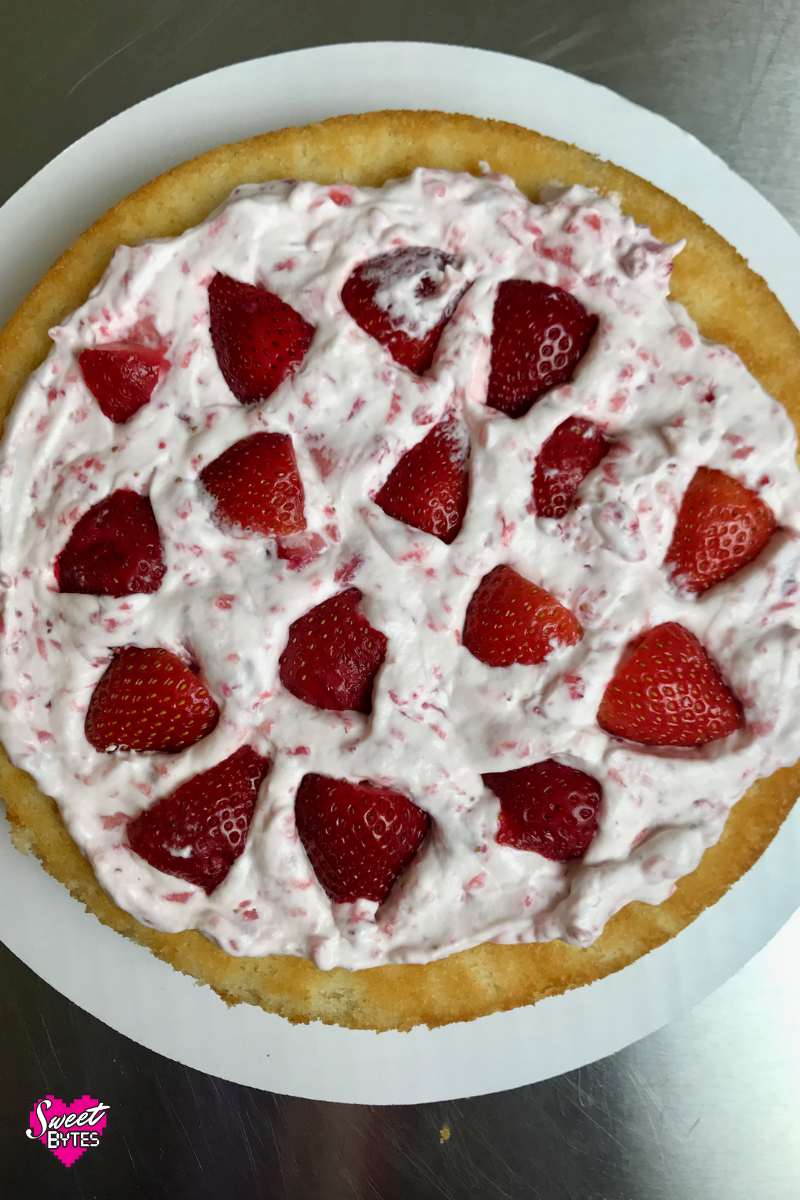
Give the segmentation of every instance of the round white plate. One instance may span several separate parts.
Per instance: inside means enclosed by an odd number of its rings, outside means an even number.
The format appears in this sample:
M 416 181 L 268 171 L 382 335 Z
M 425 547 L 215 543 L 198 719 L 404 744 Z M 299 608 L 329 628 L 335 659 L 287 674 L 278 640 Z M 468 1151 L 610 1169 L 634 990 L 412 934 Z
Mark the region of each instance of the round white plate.
M 613 977 L 529 1008 L 440 1029 L 376 1035 L 317 1025 L 297 1027 L 245 1004 L 229 1011 L 220 999 L 95 921 L 37 865 L 13 851 L 5 828 L 0 828 L 0 935 L 11 950 L 65 996 L 123 1034 L 186 1065 L 247 1085 L 315 1099 L 369 1103 L 416 1103 L 486 1093 L 537 1081 L 604 1057 L 657 1028 L 709 994 L 770 939 L 800 904 L 800 805 L 762 859 L 722 900 L 670 943 Z M 310 49 L 239 64 L 183 84 L 125 111 L 62 153 L 0 208 L 0 320 L 10 313 L 55 257 L 106 207 L 164 169 L 213 146 L 267 130 L 344 113 L 387 108 L 439 109 L 509 120 L 579 145 L 634 171 L 681 199 L 734 244 L 770 285 L 800 325 L 800 240 L 783 218 L 757 193 L 696 140 L 671 124 L 596 85 L 537 63 L 473 49 L 413 43 L 364 43 Z

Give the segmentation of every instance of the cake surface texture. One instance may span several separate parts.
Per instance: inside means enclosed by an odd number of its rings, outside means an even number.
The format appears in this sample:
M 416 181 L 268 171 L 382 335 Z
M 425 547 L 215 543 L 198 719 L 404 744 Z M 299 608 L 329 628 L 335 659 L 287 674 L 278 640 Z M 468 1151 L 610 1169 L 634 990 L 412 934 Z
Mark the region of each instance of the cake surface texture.
M 0 473 L 4 621 L 0 644 L 0 735 L 10 759 L 1 779 L 17 846 L 32 850 L 98 917 L 214 987 L 228 1002 L 249 1001 L 291 1018 L 381 1029 L 467 1019 L 589 982 L 660 944 L 716 899 L 761 854 L 796 797 L 800 748 L 800 473 L 795 462 L 800 338 L 778 302 L 731 248 L 676 201 L 618 168 L 523 129 L 442 114 L 385 114 L 342 119 L 221 148 L 160 178 L 113 209 L 65 254 L 0 335 L 7 412 Z M 382 821 L 406 822 L 407 844 L 385 881 L 353 894 L 321 857 L 318 806 L 337 780 L 360 786 Z M 132 647 L 192 698 L 192 732 L 128 743 L 99 707 L 122 690 Z M 522 836 L 504 796 L 510 773 L 550 761 L 584 781 L 578 842 Z M 543 387 L 524 379 L 522 404 L 497 385 L 504 349 L 497 331 L 506 281 L 536 285 L 550 307 Z M 704 504 L 746 505 L 753 552 L 726 566 L 717 543 L 689 565 Z M 212 836 L 180 837 L 173 816 L 197 804 L 197 777 L 217 781 L 224 766 L 245 790 Z M 292 345 L 277 375 L 235 348 L 231 313 L 252 302 Z M 137 537 L 127 570 L 85 575 L 81 547 L 99 545 L 118 508 Z M 356 631 L 361 675 L 312 682 L 332 623 Z M 448 475 L 448 511 L 422 513 L 402 490 L 426 485 L 423 443 L 432 437 Z M 497 623 L 531 584 L 549 624 L 519 650 L 516 628 L 499 649 Z M 90 352 L 111 346 L 122 411 L 101 405 Z M 281 483 L 251 519 L 244 473 L 279 472 Z M 552 482 L 566 452 L 586 460 L 562 495 Z M 389 317 L 383 332 L 360 313 L 364 295 Z M 639 703 L 638 686 L 660 718 L 622 711 Z M 678 656 L 683 676 L 657 675 Z M 158 828 L 161 859 L 148 851 Z

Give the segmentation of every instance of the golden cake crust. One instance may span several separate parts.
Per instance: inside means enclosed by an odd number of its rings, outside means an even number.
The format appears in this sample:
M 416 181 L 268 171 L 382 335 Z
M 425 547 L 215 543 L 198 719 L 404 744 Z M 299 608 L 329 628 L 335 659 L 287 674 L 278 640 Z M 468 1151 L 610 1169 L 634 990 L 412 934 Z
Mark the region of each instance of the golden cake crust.
M 674 198 L 627 171 L 576 148 L 511 124 L 443 113 L 391 111 L 341 117 L 306 127 L 286 129 L 218 148 L 158 177 L 107 212 L 62 255 L 0 333 L 0 413 L 6 417 L 23 383 L 49 351 L 48 330 L 81 304 L 103 273 L 117 245 L 176 235 L 201 221 L 239 184 L 289 177 L 373 187 L 423 166 L 478 173 L 481 160 L 511 177 L 532 200 L 546 183 L 579 184 L 621 197 L 621 207 L 665 242 L 688 241 L 673 270 L 670 295 L 684 304 L 705 337 L 732 347 L 767 391 L 782 402 L 800 430 L 800 334 L 766 284 L 725 240 Z M 800 792 L 800 763 L 754 784 L 732 810 L 719 843 L 706 852 L 697 870 L 679 882 L 674 896 L 658 907 L 633 902 L 616 915 L 593 947 L 582 951 L 562 943 L 504 946 L 488 943 L 427 965 L 388 965 L 360 971 L 320 971 L 307 960 L 275 955 L 253 959 L 230 957 L 195 931 L 167 935 L 142 926 L 109 899 L 63 825 L 54 801 L 40 793 L 28 775 L 11 765 L 0 748 L 0 785 L 18 850 L 35 853 L 48 871 L 102 921 L 216 991 L 229 1004 L 249 1002 L 298 1023 L 316 1020 L 359 1029 L 408 1029 L 420 1023 L 434 1027 L 532 1003 L 615 972 L 674 936 L 714 902 L 758 859 L 778 830 Z

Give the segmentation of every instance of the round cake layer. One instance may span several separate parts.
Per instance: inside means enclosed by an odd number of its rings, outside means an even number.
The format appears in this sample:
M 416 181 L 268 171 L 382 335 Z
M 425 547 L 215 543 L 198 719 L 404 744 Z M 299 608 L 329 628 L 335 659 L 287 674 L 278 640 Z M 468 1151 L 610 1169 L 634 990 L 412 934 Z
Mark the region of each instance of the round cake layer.
M 187 639 L 198 653 L 197 640 L 209 632 L 207 657 L 240 652 L 227 645 L 225 629 L 232 635 L 237 623 L 230 615 L 235 608 L 216 608 L 219 595 L 254 595 L 268 582 L 279 583 L 294 607 L 271 625 L 272 655 L 277 660 L 286 638 L 288 623 L 308 607 L 308 588 L 301 587 L 325 564 L 327 591 L 325 581 L 313 592 L 317 600 L 332 592 L 336 569 L 361 556 L 361 567 L 356 581 L 367 599 L 369 619 L 390 641 L 390 660 L 388 659 L 376 694 L 376 707 L 369 732 L 360 717 L 343 738 L 341 721 L 333 722 L 329 714 L 303 713 L 301 704 L 284 696 L 273 713 L 267 699 L 253 716 L 254 696 L 246 694 L 239 707 L 238 688 L 218 672 L 216 682 L 235 694 L 226 698 L 225 716 L 217 732 L 187 755 L 177 773 L 174 759 L 151 795 L 163 794 L 185 777 L 228 754 L 242 739 L 244 729 L 267 739 L 264 746 L 276 755 L 275 767 L 254 824 L 264 820 L 262 843 L 255 837 L 223 888 L 222 910 L 212 911 L 201 898 L 181 904 L 179 922 L 196 919 L 223 941 L 232 937 L 241 953 L 265 952 L 275 948 L 315 953 L 323 964 L 339 961 L 358 966 L 380 960 L 381 956 L 397 958 L 432 957 L 488 935 L 515 938 L 566 936 L 587 943 L 599 930 L 605 917 L 632 896 L 660 900 L 671 888 L 673 878 L 685 870 L 692 870 L 701 849 L 718 835 L 723 807 L 708 804 L 700 809 L 689 809 L 684 781 L 690 779 L 696 791 L 689 800 L 717 800 L 715 791 L 723 756 L 715 746 L 688 761 L 613 747 L 593 723 L 599 697 L 626 640 L 641 627 L 677 618 L 700 635 L 738 693 L 746 692 L 752 709 L 744 735 L 736 735 L 736 746 L 727 748 L 726 801 L 733 801 L 750 773 L 794 760 L 797 752 L 784 732 L 790 729 L 791 696 L 778 712 L 767 687 L 749 687 L 774 676 L 774 666 L 753 678 L 752 661 L 765 662 L 779 644 L 787 643 L 787 610 L 774 608 L 780 596 L 763 595 L 758 586 L 780 590 L 781 578 L 789 578 L 793 540 L 784 534 L 771 549 L 775 567 L 763 577 L 768 583 L 753 582 L 759 578 L 752 570 L 746 578 L 729 581 L 700 602 L 687 601 L 672 592 L 660 567 L 670 536 L 669 519 L 663 524 L 641 501 L 663 499 L 666 510 L 674 508 L 695 467 L 701 461 L 739 475 L 755 486 L 769 470 L 771 492 L 765 491 L 784 529 L 792 527 L 792 512 L 796 512 L 794 468 L 791 466 L 791 431 L 770 420 L 771 406 L 731 356 L 712 362 L 714 354 L 694 333 L 691 321 L 663 304 L 667 276 L 661 265 L 668 257 L 651 246 L 645 233 L 620 220 L 609 203 L 575 190 L 536 216 L 542 220 L 538 252 L 530 245 L 527 259 L 492 265 L 486 255 L 486 229 L 471 231 L 475 250 L 465 236 L 460 267 L 467 281 L 474 281 L 446 333 L 429 381 L 420 387 L 418 380 L 394 367 L 391 380 L 380 377 L 385 374 L 386 354 L 362 334 L 358 371 L 353 370 L 353 355 L 337 356 L 337 338 L 344 343 L 348 328 L 346 315 L 336 309 L 336 296 L 355 261 L 385 248 L 380 236 L 393 228 L 391 221 L 376 233 L 367 226 L 369 214 L 405 202 L 401 189 L 442 186 L 443 176 L 417 175 L 414 181 L 389 190 L 385 202 L 354 192 L 347 214 L 353 243 L 338 232 L 335 244 L 340 248 L 339 274 L 328 272 L 328 288 L 315 309 L 309 299 L 316 290 L 301 268 L 287 269 L 283 264 L 292 255 L 276 255 L 266 269 L 282 271 L 268 279 L 270 285 L 322 330 L 301 373 L 260 410 L 269 427 L 293 434 L 305 485 L 308 527 L 325 536 L 325 508 L 336 508 L 338 536 L 328 533 L 329 548 L 316 565 L 292 575 L 276 559 L 268 560 L 260 543 L 256 552 L 248 542 L 241 556 L 250 558 L 254 574 L 223 593 L 217 586 L 220 576 L 220 561 L 207 573 L 198 564 L 207 556 L 209 529 L 219 555 L 224 555 L 222 535 L 213 530 L 202 504 L 197 511 L 199 537 L 187 538 L 172 532 L 170 521 L 191 521 L 193 515 L 176 516 L 186 499 L 179 488 L 195 486 L 198 467 L 191 468 L 191 459 L 201 453 L 206 462 L 237 437 L 258 427 L 256 414 L 239 408 L 219 378 L 208 380 L 214 374 L 204 358 L 185 393 L 183 444 L 165 452 L 176 456 L 167 469 L 183 482 L 164 487 L 161 529 L 169 527 L 169 546 L 201 546 L 202 556 L 186 548 L 169 561 L 172 577 L 185 576 L 193 565 L 203 596 L 187 630 L 185 606 L 176 601 L 177 592 L 162 588 L 155 597 L 136 597 L 131 622 L 146 620 L 131 632 L 131 625 L 110 631 L 99 622 L 119 619 L 119 602 L 93 601 L 87 597 L 55 597 L 85 606 L 87 614 L 104 610 L 94 625 L 89 621 L 98 645 L 77 652 L 86 669 L 74 696 L 76 722 L 100 673 L 103 653 L 131 640 L 141 643 L 147 620 L 143 616 L 149 608 L 151 628 L 159 630 L 159 641 Z M 400 921 L 394 928 L 381 930 L 381 922 L 339 920 L 309 872 L 298 845 L 287 835 L 285 817 L 290 817 L 293 789 L 308 769 L 351 777 L 376 777 L 395 784 L 432 812 L 438 833 L 408 875 L 389 904 L 395 904 L 391 919 Z M 447 1010 L 448 999 L 436 1013 L 412 986 L 405 996 L 411 1008 L 398 1002 L 394 1018 L 382 1014 L 378 973 L 373 984 L 364 975 L 350 976 L 348 1013 L 327 1011 L 316 999 L 307 1009 L 295 989 L 307 967 L 272 958 L 260 967 L 257 964 L 232 964 L 228 969 L 207 956 L 214 948 L 202 949 L 188 934 L 161 940 L 143 928 L 137 935 L 174 957 L 192 946 L 199 953 L 197 969 L 230 996 L 254 998 L 253 980 L 285 976 L 287 986 L 262 984 L 260 1002 L 295 1017 L 322 1016 L 368 1026 L 445 1020 L 503 1007 L 569 984 L 561 971 L 566 946 L 518 948 L 532 958 L 520 958 L 515 950 L 487 946 L 424 970 L 420 981 L 429 980 L 434 994 L 442 996 L 441 981 L 449 976 L 456 983 L 467 969 L 471 981 L 469 998 Z M 541 400 L 522 421 L 512 422 L 483 406 L 488 340 L 491 330 L 492 289 L 500 278 L 516 275 L 567 283 L 591 311 L 600 313 L 603 323 L 595 343 L 571 386 Z M 563 868 L 552 863 L 539 870 L 532 890 L 528 863 L 538 856 L 492 844 L 498 804 L 480 784 L 480 772 L 520 765 L 553 752 L 601 775 L 607 798 L 601 835 L 581 868 Z M 575 608 L 579 607 L 580 573 L 587 565 L 580 561 L 582 554 L 595 576 L 598 571 L 612 600 L 596 602 L 597 611 L 586 617 L 586 634 L 578 651 L 559 652 L 542 667 L 494 670 L 470 659 L 453 635 L 462 628 L 464 610 L 480 577 L 498 562 L 511 562 Z M 434 540 L 391 521 L 369 501 L 402 451 L 426 433 L 426 423 L 457 410 L 468 425 L 472 444 L 472 499 L 464 529 L 452 549 L 436 543 L 431 561 L 423 566 L 417 552 Z M 609 429 L 610 436 L 632 453 L 617 452 L 617 468 L 611 478 L 602 471 L 587 481 L 586 502 L 559 533 L 526 513 L 534 451 L 560 420 L 574 412 L 589 412 Z M 552 168 L 556 161 L 562 170 L 542 168 L 540 178 L 578 179 L 582 171 L 608 173 L 612 169 L 528 133 L 490 126 L 469 119 L 406 117 L 406 136 L 416 136 L 422 162 L 431 154 L 424 140 L 451 123 L 466 144 L 472 139 L 475 147 L 482 138 L 486 153 L 476 153 L 503 168 L 503 145 L 507 159 L 525 142 Z M 796 373 L 797 349 L 791 346 L 792 330 L 773 298 L 725 245 L 687 213 L 682 225 L 687 233 L 701 236 L 759 296 L 763 322 L 772 327 L 769 338 L 758 349 L 769 362 L 769 346 L 776 378 L 782 343 L 789 343 L 785 369 Z M 114 839 L 103 838 L 97 830 L 97 816 L 113 818 L 116 812 L 132 814 L 146 803 L 138 797 L 121 800 L 121 808 L 102 812 L 95 807 L 93 827 L 85 804 L 65 802 L 70 825 L 104 868 L 108 864 L 108 879 L 127 874 L 114 871 L 114 856 L 131 854 Z M 413 734 L 401 741 L 391 733 L 410 685 L 431 666 L 444 666 L 443 675 L 450 675 L 445 704 L 436 704 L 437 696 L 420 696 L 420 704 L 445 709 L 448 727 L 439 726 L 444 738 L 429 719 L 430 707 L 412 715 Z M 312 203 L 325 194 L 321 189 L 262 189 L 240 205 L 264 220 L 264 212 L 285 211 L 287 196 L 294 197 L 298 225 L 287 231 L 287 244 L 298 244 L 298 227 L 306 237 L 312 232 L 306 219 Z M 638 945 L 626 945 L 626 932 L 614 947 L 608 935 L 599 944 L 610 942 L 600 959 L 594 950 L 580 956 L 575 983 L 586 979 L 585 971 L 595 974 L 656 943 L 672 923 L 669 905 L 659 908 L 666 916 L 650 921 L 650 933 L 640 934 Z M 469 198 L 476 212 L 475 195 L 495 197 L 494 231 L 501 211 L 516 214 L 512 219 L 530 217 L 530 209 L 502 182 L 494 178 L 444 181 L 457 190 L 448 198 L 458 208 Z M 164 925 L 173 918 L 164 915 L 176 902 L 163 902 L 164 879 L 145 867 L 132 886 L 130 877 L 117 894 L 129 908 Z M 620 313 L 637 297 L 636 303 L 658 312 L 659 367 L 653 372 L 639 354 L 653 352 L 642 343 L 631 348 Z M 149 314 L 161 336 L 176 337 L 169 350 L 173 367 L 182 360 L 177 351 L 183 331 L 195 338 L 204 316 L 197 306 L 202 272 L 192 275 L 195 297 L 187 306 L 177 335 L 166 329 L 162 315 L 147 301 L 137 320 Z M 442 245 L 446 233 L 459 223 L 447 201 L 442 202 L 437 223 L 406 221 L 403 236 L 416 244 Z M 295 150 L 305 154 L 314 137 L 335 143 L 337 130 L 357 125 L 366 135 L 377 139 L 391 127 L 389 118 L 342 122 L 298 135 Z M 625 794 L 646 774 L 643 762 L 658 762 L 656 787 L 650 794 L 658 797 L 658 806 L 632 820 Z M 238 243 L 239 257 L 233 266 L 217 257 L 206 265 L 252 281 L 265 270 L 264 261 L 245 255 L 242 246 L 253 243 L 253 229 L 244 230 Z M 202 447 L 189 444 L 199 436 L 191 432 L 192 405 L 205 398 L 199 409 L 224 412 L 226 432 L 217 446 L 221 421 L 199 435 L 209 444 Z M 654 225 L 665 207 L 675 220 L 667 235 L 672 237 L 685 211 L 639 181 L 631 182 L 634 200 L 651 195 Z M 351 469 L 336 468 L 325 475 L 312 453 L 312 435 L 342 441 L 337 459 Z M 619 522 L 603 518 L 604 505 L 616 506 L 622 501 L 639 517 L 638 540 L 631 535 L 619 537 Z M 248 899 L 258 911 L 247 884 L 279 881 L 256 918 L 241 919 L 242 901 Z M 74 350 L 87 344 L 87 326 L 78 313 L 61 340 L 65 363 Z M 418 928 L 421 896 L 434 896 L 435 919 L 411 945 L 401 922 Z M 311 892 L 316 908 L 304 917 L 291 916 L 285 897 L 294 882 L 300 892 Z M 727 417 L 716 414 L 725 407 L 718 401 L 704 406 L 700 382 L 714 377 L 722 393 L 740 398 L 727 409 Z M 28 801 L 10 799 L 12 817 L 16 814 L 33 830 L 36 847 L 42 852 L 45 827 L 37 824 L 35 813 L 23 810 Z M 124 306 L 100 336 L 102 342 L 130 333 L 132 310 Z M 487 1000 L 482 965 L 491 962 L 496 973 L 499 962 L 507 964 L 497 997 Z M 648 909 L 615 918 L 614 927 L 645 930 L 650 919 Z M 314 386 L 327 401 L 332 396 L 342 411 L 328 409 L 318 430 L 313 415 Z M 343 421 L 369 383 L 373 400 L 356 409 L 357 434 L 350 435 Z M 134 480 L 136 466 L 146 469 L 123 450 L 124 466 L 114 476 L 114 487 Z M 409 600 L 398 616 L 396 603 L 380 603 L 384 587 L 395 602 L 399 590 L 420 598 L 420 613 Z M 630 849 L 646 830 L 660 829 L 658 851 Z M 135 765 L 127 776 L 142 788 L 152 788 L 150 759 L 147 765 Z M 252 146 L 253 155 L 279 154 L 289 135 L 273 135 L 271 151 L 263 140 Z M 576 698 L 567 689 L 559 697 L 559 680 L 570 674 L 589 684 Z M 773 811 L 766 814 L 764 829 L 775 830 L 787 800 L 776 792 Z M 218 152 L 216 159 L 205 164 L 207 179 L 214 179 L 216 162 L 229 164 L 244 152 Z M 456 775 L 456 783 L 442 786 L 441 775 L 424 778 L 424 762 Z M 123 267 L 124 252 L 112 272 L 119 267 L 118 284 L 128 267 L 149 255 L 144 249 L 132 252 Z M 386 422 L 392 410 L 392 396 L 400 388 L 400 412 L 393 424 L 394 439 L 386 435 Z M 28 329 L 24 312 L 6 329 L 5 343 L 8 347 L 20 329 Z M 602 284 L 613 276 L 622 282 L 623 305 Z M 497 919 L 493 903 L 512 894 L 502 918 L 504 929 L 492 924 Z M 77 759 L 84 765 L 78 737 L 73 729 L 66 739 L 78 758 L 71 764 L 74 777 Z M 653 488 L 669 481 L 666 491 L 663 486 L 650 497 L 642 493 L 641 477 L 645 470 Z M 57 855 L 44 854 L 62 877 L 73 878 Z M 766 835 L 757 821 L 750 820 L 748 831 L 757 845 Z M 466 815 L 454 812 L 458 796 L 474 797 Z M 333 374 L 336 387 L 325 389 L 331 361 L 339 363 L 340 375 Z M 72 511 L 78 501 L 68 494 L 59 500 L 60 512 Z M 276 673 L 269 659 L 258 663 L 260 677 Z M 328 198 L 328 207 L 340 210 L 319 225 L 336 224 L 342 209 Z M 299 738 L 296 720 L 309 721 L 309 736 Z M 761 627 L 761 602 L 776 613 Z M 52 548 L 45 537 L 40 550 L 52 567 Z M 425 624 L 429 614 L 439 615 L 441 628 L 431 629 Z M 566 267 L 565 247 L 577 255 L 577 266 Z M 705 291 L 698 298 L 713 310 L 717 301 Z M 597 221 L 610 234 L 605 245 L 593 224 Z M 92 244 L 107 236 L 108 226 L 98 226 Z M 447 575 L 447 563 L 458 564 L 464 575 Z M 464 151 L 461 166 L 472 167 L 471 147 Z M 533 915 L 525 902 L 533 891 L 538 899 Z M 528 993 L 532 977 L 539 973 L 539 992 Z M 620 172 L 614 179 L 620 192 L 629 178 Z M 753 659 L 754 643 L 766 646 L 765 654 Z M 168 388 L 170 379 L 182 374 L 171 369 L 160 389 Z M 353 765 L 336 766 L 337 757 L 346 754 Z M 100 796 L 106 787 L 95 779 L 90 786 Z M 737 347 L 747 354 L 745 327 Z M 43 781 L 45 786 L 63 798 L 55 782 Z M 358 1015 L 359 998 L 373 996 Z M 263 174 L 288 173 L 277 167 L 263 169 Z M 39 301 L 47 302 L 47 283 L 40 289 Z M 462 776 L 450 770 L 451 759 L 457 760 Z M 167 459 L 155 471 L 166 479 Z M 214 691 L 214 671 L 203 661 Z M 383 677 L 397 671 L 396 687 Z M 147 287 L 137 291 L 137 304 L 147 295 Z M 491 484 L 502 479 L 502 498 Z M 680 804 L 669 808 L 669 797 L 680 796 Z M 666 781 L 682 775 L 677 789 Z M 318 760 L 312 742 L 323 743 Z M 735 627 L 735 648 L 726 634 Z M 516 240 L 504 231 L 507 248 Z M 305 746 L 313 753 L 290 754 Z M 410 968 L 403 968 L 404 977 L 411 984 Z M 175 445 L 174 436 L 156 439 Z M 344 749 L 355 738 L 356 752 Z M 753 614 L 758 614 L 759 628 L 752 627 Z M 684 254 L 693 255 L 692 237 Z M 267 867 L 255 880 L 251 871 Z M 643 402 L 656 397 L 654 410 Z M 544 713 L 532 713 L 545 700 Z M 79 261 L 82 254 L 77 247 L 72 260 Z M 70 384 L 80 393 L 79 377 Z M 46 720 L 59 719 L 51 708 Z M 571 160 L 572 169 L 568 175 L 562 169 Z M 581 234 L 565 232 L 576 224 Z M 320 365 L 327 352 L 328 371 Z M 402 651 L 391 655 L 393 641 Z M 475 884 L 484 869 L 487 880 Z M 141 193 L 140 204 L 153 203 Z M 674 276 L 680 278 L 680 255 Z M 173 408 L 168 409 L 173 423 L 177 418 Z M 318 994 L 324 995 L 327 985 L 319 985 Z M 158 488 L 153 501 L 159 512 Z M 730 588 L 725 602 L 718 595 Z M 579 224 L 582 216 L 591 216 L 591 221 Z M 433 689 L 442 701 L 441 685 Z M 680 827 L 676 843 L 671 831 Z M 706 780 L 697 763 L 705 764 Z M 793 782 L 787 782 L 787 793 L 792 794 Z M 247 945 L 237 944 L 245 933 Z M 169 305 L 170 316 L 180 309 Z M 786 662 L 785 647 L 778 652 Z M 682 333 L 691 344 L 682 345 Z M 494 681 L 503 675 L 503 687 Z M 477 857 L 481 869 L 472 869 Z M 257 605 L 247 611 L 251 619 Z M 235 882 L 239 890 L 228 894 Z M 284 938 L 278 945 L 271 938 Z

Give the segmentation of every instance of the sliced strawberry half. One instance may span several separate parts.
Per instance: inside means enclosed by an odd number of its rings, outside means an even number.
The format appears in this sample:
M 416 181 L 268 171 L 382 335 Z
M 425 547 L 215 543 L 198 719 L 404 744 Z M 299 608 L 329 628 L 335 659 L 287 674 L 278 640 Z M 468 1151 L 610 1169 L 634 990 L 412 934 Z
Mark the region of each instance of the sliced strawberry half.
M 561 423 L 543 444 L 536 461 L 533 479 L 533 499 L 535 512 L 539 517 L 560 518 L 566 514 L 580 485 L 588 473 L 595 468 L 608 452 L 611 446 L 596 425 L 583 417 L 572 417 Z
M 136 817 L 127 827 L 129 845 L 136 854 L 158 870 L 184 880 L 209 894 L 225 880 L 233 863 L 243 852 L 260 786 L 271 765 L 270 759 L 262 756 L 249 746 L 244 746 L 224 761 L 192 778 Z
M 455 267 L 455 257 L 430 247 L 407 247 L 373 258 L 357 266 L 342 289 L 341 297 L 345 308 L 360 327 L 388 350 L 394 360 L 414 372 L 421 374 L 429 368 L 443 330 L 452 315 L 463 292 L 453 295 L 433 324 L 426 329 L 425 301 L 436 295 L 446 283 L 446 267 Z M 400 287 L 404 292 L 413 287 L 413 296 L 419 303 L 418 321 L 404 321 L 379 304 L 382 291 Z
M 483 578 L 468 605 L 462 640 L 464 645 L 476 658 L 493 667 L 506 666 L 516 663 L 529 665 L 542 662 L 557 645 L 573 645 L 581 639 L 584 632 L 573 614 L 546 591 L 523 577 L 507 565 L 499 565 Z
M 137 344 L 110 343 L 105 345 L 83 350 L 78 359 L 84 379 L 104 415 L 116 423 L 125 423 L 142 407 L 149 402 L 160 377 L 169 367 L 161 351 Z
M 321 603 L 290 626 L 287 644 L 280 658 L 280 677 L 283 684 L 292 694 L 309 704 L 322 709 L 371 713 L 374 677 L 386 657 L 387 637 L 371 626 L 358 608 L 362 595 L 358 588 L 351 587 Z
M 483 774 L 483 781 L 500 800 L 501 808 L 497 841 L 524 850 L 534 851 L 553 861 L 570 861 L 584 856 L 592 842 L 598 828 L 598 812 L 602 799 L 602 787 L 596 779 L 584 772 L 560 763 L 552 758 L 529 766 L 505 772 Z
M 692 593 L 700 593 L 729 577 L 755 559 L 773 534 L 776 524 L 773 513 L 754 491 L 747 488 L 737 480 L 718 470 L 700 466 L 689 485 L 680 508 L 672 541 L 664 562 L 682 589 Z
M 678 623 L 670 622 L 658 626 L 645 635 L 630 657 L 619 668 L 607 686 L 597 714 L 598 723 L 607 733 L 647 745 L 683 747 L 701 746 L 729 735 L 744 725 L 741 707 L 697 638 Z
M 569 381 L 586 350 L 598 324 L 598 318 L 587 312 L 581 303 L 565 290 L 542 283 L 516 279 L 501 282 L 494 307 L 490 376 L 487 395 L 488 405 L 515 418 L 523 416 L 546 391 Z
M 383 903 L 396 878 L 416 854 L 430 826 L 430 816 L 402 794 L 367 782 L 354 783 L 317 774 L 308 774 L 302 780 L 296 796 L 295 815 L 298 834 L 321 886 L 335 903 L 351 903 L 360 898 Z
M 177 752 L 194 744 L 213 730 L 220 717 L 216 703 L 197 677 L 175 654 L 162 648 L 126 646 L 116 654 L 93 692 L 85 720 L 85 735 L 94 748 L 102 752 L 120 750 Z
M 55 572 L 60 592 L 120 597 L 138 593 L 150 594 L 158 589 L 166 570 L 159 528 L 149 498 L 127 489 L 119 489 L 89 509 L 76 524 L 67 544 L 56 560 Z
M 304 489 L 298 470 L 291 438 L 287 434 L 259 432 L 242 439 L 231 446 L 201 471 L 200 478 L 205 488 L 216 501 L 215 518 L 221 526 L 248 533 L 267 535 L 286 535 L 303 531 L 306 526 L 304 511 Z
M 468 501 L 469 481 L 467 466 L 469 443 L 465 432 L 455 419 L 449 418 L 434 427 L 421 442 L 406 452 L 394 468 L 375 498 L 375 502 L 391 517 L 415 528 L 434 535 L 447 544 L 452 543 L 461 528 Z
M 310 346 L 315 330 L 295 309 L 264 287 L 243 283 L 218 272 L 209 285 L 210 334 L 219 367 L 231 391 L 242 404 L 251 404 L 268 398 L 284 380 L 300 367 Z

